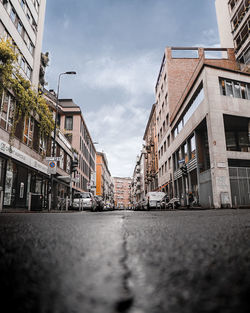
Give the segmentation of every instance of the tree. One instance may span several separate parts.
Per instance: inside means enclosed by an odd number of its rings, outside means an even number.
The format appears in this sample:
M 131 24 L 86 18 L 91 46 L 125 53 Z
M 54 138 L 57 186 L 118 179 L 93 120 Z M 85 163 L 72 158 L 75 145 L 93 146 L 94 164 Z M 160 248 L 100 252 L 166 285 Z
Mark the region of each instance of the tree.
M 32 88 L 30 81 L 26 79 L 20 74 L 18 66 L 16 62 L 19 56 L 15 52 L 15 46 L 8 40 L 0 39 L 0 100 L 4 91 L 8 90 L 13 93 L 16 101 L 14 116 L 14 122 L 12 127 L 11 136 L 15 133 L 15 128 L 18 122 L 21 117 L 28 117 L 33 116 L 38 120 L 40 129 L 40 134 L 42 137 L 46 136 L 50 136 L 53 129 L 54 124 L 52 112 L 50 110 L 46 101 L 43 97 L 41 93 L 39 93 Z

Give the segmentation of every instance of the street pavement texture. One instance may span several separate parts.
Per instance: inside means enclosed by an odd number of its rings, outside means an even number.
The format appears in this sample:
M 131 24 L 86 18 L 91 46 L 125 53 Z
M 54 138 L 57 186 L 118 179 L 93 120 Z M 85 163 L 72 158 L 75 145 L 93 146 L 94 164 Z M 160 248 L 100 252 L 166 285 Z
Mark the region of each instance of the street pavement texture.
M 4 213 L 0 214 L 0 296 L 1 312 L 30 313 L 123 313 L 200 313 L 204 312 L 239 313 L 250 312 L 250 210 L 158 211 L 143 212 L 119 211 L 96 213 L 86 212 L 62 214 L 54 213 Z

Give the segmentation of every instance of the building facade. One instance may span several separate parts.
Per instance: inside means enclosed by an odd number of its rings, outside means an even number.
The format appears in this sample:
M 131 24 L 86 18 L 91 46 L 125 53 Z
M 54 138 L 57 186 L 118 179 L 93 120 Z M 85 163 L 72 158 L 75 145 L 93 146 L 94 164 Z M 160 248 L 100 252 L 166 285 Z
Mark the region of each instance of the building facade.
M 13 1 L 5 0 L 0 0 L 0 37 L 10 38 L 15 45 L 18 53 L 18 62 L 20 66 L 20 70 L 24 77 L 30 80 L 35 89 L 38 87 L 39 79 L 40 64 L 42 43 L 44 24 L 46 0 L 17 0 Z
M 106 155 L 104 152 L 96 152 L 96 195 L 101 196 L 104 202 L 104 203 L 108 203 L 113 204 L 114 202 L 114 183 L 110 173 L 110 171 L 108 167 L 108 163 Z
M 130 205 L 130 189 L 131 181 L 132 181 L 130 177 L 113 177 L 114 183 L 114 199 L 116 208 L 124 209 L 129 207 Z
M 11 106 L 14 101 L 14 97 L 6 90 L 1 97 L 0 124 L 0 190 L 2 193 L 2 201 L 1 205 L 6 208 L 29 208 L 29 200 L 31 195 L 40 195 L 42 199 L 41 208 L 51 209 L 51 200 L 55 209 L 60 198 L 65 199 L 70 193 L 70 182 L 59 177 L 66 177 L 70 175 L 70 166 L 73 155 L 71 145 L 60 131 L 55 139 L 55 156 L 61 159 L 53 166 L 56 170 L 53 176 L 53 182 L 52 184 L 49 168 L 49 161 L 45 159 L 52 156 L 53 144 L 53 137 L 41 138 L 39 130 L 39 122 L 32 116 L 25 118 L 21 117 L 15 129 L 15 134 L 10 141 L 11 125 L 8 116 Z M 44 96 L 51 110 L 55 112 L 56 102 L 56 98 L 48 92 L 44 92 Z
M 192 48 L 183 50 L 197 51 L 197 58 L 193 59 L 179 58 L 173 58 L 173 52 L 176 48 L 167 48 L 164 57 L 156 87 L 156 93 L 157 103 L 156 107 L 157 129 L 159 140 L 158 150 L 159 160 L 159 190 L 163 190 L 171 196 L 179 196 L 183 205 L 189 204 L 189 197 L 190 193 L 202 207 L 229 207 L 250 204 L 248 177 L 250 168 L 249 157 L 249 141 L 248 132 L 250 113 L 248 105 L 250 98 L 249 84 L 250 80 L 249 74 L 240 70 L 238 63 L 236 62 L 233 49 L 220 49 L 227 58 L 214 59 L 210 57 L 213 52 L 217 53 L 219 49 Z M 179 85 L 177 82 L 181 76 L 183 79 Z M 163 96 L 167 101 L 161 102 Z M 164 121 L 167 126 L 164 130 Z M 183 49 L 179 48 L 178 53 Z M 193 62 L 194 66 L 189 67 Z
M 234 48 L 237 61 L 246 64 L 250 64 L 250 9 L 250 4 L 249 0 L 215 0 L 216 11 L 220 38 L 222 48 Z
M 72 146 L 72 148 L 76 151 L 78 160 L 78 167 L 76 172 L 74 172 L 73 177 L 72 187 L 77 191 L 84 192 L 91 191 L 95 195 L 96 191 L 95 180 L 96 156 L 96 152 L 95 147 L 79 106 L 74 103 L 72 99 L 60 99 L 60 108 L 59 113 L 60 127 L 61 131 L 65 136 Z
M 143 139 L 145 143 L 144 148 L 144 160 L 145 158 L 144 167 L 144 177 L 145 193 L 157 190 L 158 186 L 158 148 L 156 124 L 156 106 L 157 105 L 153 104 L 150 115 L 148 120 Z
M 14 134 L 11 135 L 14 119 L 13 113 L 15 108 L 15 96 L 9 91 L 5 90 L 0 97 L 0 190 L 1 197 L 0 207 L 13 208 L 28 207 L 30 194 L 37 194 L 42 196 L 42 207 L 48 208 L 48 201 L 50 190 L 50 180 L 48 170 L 48 161 L 45 160 L 46 156 L 51 156 L 51 148 L 52 138 L 42 138 L 39 135 L 39 121 L 32 116 L 26 118 L 21 116 L 15 128 Z M 0 37 L 4 39 L 10 39 L 18 54 L 18 63 L 20 67 L 20 72 L 24 78 L 30 81 L 36 91 L 38 86 L 41 52 L 42 40 L 46 1 L 30 0 L 10 1 L 0 0 Z M 71 156 L 71 151 L 62 141 L 57 145 L 62 147 L 67 155 Z M 66 171 L 66 165 L 58 168 L 61 174 L 65 175 Z M 55 109 L 55 102 L 51 101 L 49 105 L 53 112 Z
M 136 164 L 134 170 L 131 185 L 131 197 L 132 207 L 136 207 L 139 203 L 145 199 L 146 192 L 145 175 L 145 171 L 144 173 L 145 167 L 145 160 L 146 162 L 145 156 L 147 155 L 144 150 L 143 148 L 141 152 L 137 157 L 136 160 Z

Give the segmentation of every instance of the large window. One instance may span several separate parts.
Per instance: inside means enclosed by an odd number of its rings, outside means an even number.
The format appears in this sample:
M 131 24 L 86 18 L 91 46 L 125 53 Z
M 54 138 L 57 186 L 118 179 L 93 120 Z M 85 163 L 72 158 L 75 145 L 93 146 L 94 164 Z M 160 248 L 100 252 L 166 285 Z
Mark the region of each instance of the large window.
M 231 80 L 223 78 L 219 78 L 220 87 L 220 91 L 222 95 L 239 98 L 246 99 L 250 99 L 250 84 L 245 82 Z
M 65 129 L 68 130 L 73 130 L 73 116 L 66 116 L 65 119 Z
M 15 103 L 14 98 L 11 94 L 7 92 L 3 92 L 2 97 L 0 101 L 0 126 L 6 130 L 9 131 L 11 130 L 11 127 L 13 123 L 14 117 Z
M 250 123 L 250 119 L 245 117 L 232 116 L 228 115 L 224 115 L 224 123 L 226 142 L 226 149 L 229 151 L 234 151 L 249 152 L 250 150 L 250 140 L 249 135 Z
M 179 121 L 177 125 L 174 129 L 172 133 L 174 138 L 179 134 L 187 122 L 193 114 L 200 104 L 203 101 L 204 97 L 203 85 L 201 83 L 200 85 L 195 92 L 193 97 L 187 106 L 187 110 L 186 111 L 183 115 L 181 119 Z
M 32 146 L 33 135 L 34 131 L 34 119 L 31 117 L 26 117 L 24 125 L 24 134 L 23 139 L 24 143 L 30 147 Z

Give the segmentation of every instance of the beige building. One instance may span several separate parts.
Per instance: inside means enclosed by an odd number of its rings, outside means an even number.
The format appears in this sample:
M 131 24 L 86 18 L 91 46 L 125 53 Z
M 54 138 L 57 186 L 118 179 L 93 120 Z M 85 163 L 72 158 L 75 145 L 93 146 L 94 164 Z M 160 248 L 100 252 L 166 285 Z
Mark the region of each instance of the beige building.
M 117 209 L 122 208 L 124 209 L 129 207 L 130 205 L 130 191 L 131 181 L 132 181 L 130 177 L 113 177 L 114 183 L 114 199 L 116 207 Z
M 59 122 L 61 130 L 68 140 L 77 154 L 78 162 L 78 167 L 77 171 L 73 175 L 74 177 L 73 188 L 78 191 L 90 191 L 95 195 L 95 174 L 96 152 L 95 147 L 88 129 L 82 114 L 80 107 L 74 103 L 72 99 L 60 99 Z
M 250 204 L 249 170 L 250 166 L 249 156 L 250 144 L 248 135 L 250 122 L 250 78 L 248 73 L 240 71 L 234 57 L 234 51 L 230 49 L 220 49 L 227 58 L 217 59 L 210 58 L 213 52 L 217 53 L 219 49 L 191 48 L 166 48 L 160 72 L 156 86 L 156 108 L 159 166 L 159 190 L 163 190 L 171 196 L 179 196 L 183 204 L 188 204 L 188 198 L 189 192 L 204 207 L 214 207 L 246 205 Z M 179 52 L 191 51 L 197 53 L 197 58 L 173 57 L 175 49 Z
M 17 47 L 19 54 L 18 62 L 20 66 L 21 71 L 25 78 L 30 80 L 33 86 L 36 88 L 38 87 L 40 66 L 41 52 L 44 24 L 46 0 L 18 0 L 12 1 L 4 0 L 0 0 L 0 37 L 11 38 L 14 43 Z
M 221 47 L 226 48 L 235 48 L 236 59 L 241 63 L 250 64 L 250 9 L 250 0 L 215 0 L 215 2 L 219 32 L 221 44 Z

